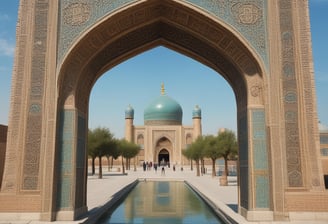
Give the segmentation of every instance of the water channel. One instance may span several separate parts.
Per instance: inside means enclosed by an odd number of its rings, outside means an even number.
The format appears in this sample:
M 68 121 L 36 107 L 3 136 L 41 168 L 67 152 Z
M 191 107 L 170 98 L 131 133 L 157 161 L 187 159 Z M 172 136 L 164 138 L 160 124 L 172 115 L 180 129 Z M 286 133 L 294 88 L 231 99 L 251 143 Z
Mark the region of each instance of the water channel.
M 117 207 L 107 213 L 98 223 L 147 223 L 155 223 L 157 224 L 166 223 L 172 224 L 179 223 L 191 224 L 196 223 L 223 223 L 208 205 L 186 184 L 181 181 L 148 181 L 144 182 L 139 182 L 138 184 Z

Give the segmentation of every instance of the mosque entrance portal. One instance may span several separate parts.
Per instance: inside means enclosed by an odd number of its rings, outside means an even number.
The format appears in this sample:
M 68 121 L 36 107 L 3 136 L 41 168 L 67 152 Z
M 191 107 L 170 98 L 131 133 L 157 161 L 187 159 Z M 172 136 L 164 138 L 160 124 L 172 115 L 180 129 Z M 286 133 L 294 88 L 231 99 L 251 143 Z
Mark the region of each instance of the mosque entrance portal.
M 32 217 L 43 220 L 74 220 L 87 213 L 87 141 L 90 92 L 98 78 L 113 67 L 136 55 L 158 46 L 167 47 L 207 65 L 227 80 L 234 92 L 236 97 L 239 154 L 238 179 L 239 187 L 238 212 L 248 220 L 260 221 L 297 219 L 297 214 L 306 212 L 314 217 L 328 217 L 328 193 L 324 187 L 324 181 L 319 158 L 320 153 L 310 32 L 308 1 L 278 0 L 239 0 L 229 1 L 161 0 L 135 1 L 129 0 L 113 1 L 45 0 L 27 1 L 21 0 L 17 28 L 17 40 L 7 143 L 5 165 L 0 195 L 0 212 L 24 219 Z M 158 135 L 158 140 L 152 155 L 154 160 L 161 159 L 175 161 L 180 155 L 176 154 L 176 141 L 182 137 L 166 132 Z M 213 103 L 221 104 L 217 99 Z M 318 211 L 325 213 L 318 216 Z
M 167 149 L 163 149 L 159 152 L 158 157 L 158 163 L 160 166 L 164 166 L 168 165 L 170 161 L 170 157 L 169 153 Z

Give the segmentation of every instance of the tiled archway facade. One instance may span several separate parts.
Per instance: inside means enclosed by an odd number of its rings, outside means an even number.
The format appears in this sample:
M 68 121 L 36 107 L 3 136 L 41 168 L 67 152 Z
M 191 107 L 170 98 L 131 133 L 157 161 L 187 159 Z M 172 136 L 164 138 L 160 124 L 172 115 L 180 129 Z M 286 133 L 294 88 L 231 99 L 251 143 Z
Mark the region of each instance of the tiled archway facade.
M 155 0 L 144 1 L 122 0 L 115 1 L 105 0 L 86 1 L 82 0 L 21 0 L 17 33 L 17 47 L 13 82 L 11 108 L 5 169 L 0 196 L 0 211 L 33 214 L 41 220 L 71 220 L 86 211 L 86 179 L 85 166 L 89 95 L 95 81 L 106 71 L 119 63 L 153 47 L 163 45 L 195 59 L 217 71 L 229 82 L 236 96 L 238 125 L 240 190 L 239 211 L 249 220 L 275 220 L 292 219 L 297 212 L 306 212 L 311 215 L 319 211 L 326 214 L 328 210 L 328 196 L 324 189 L 322 173 L 318 165 L 319 145 L 315 99 L 307 1 L 277 0 L 268 1 L 254 0 L 233 1 Z

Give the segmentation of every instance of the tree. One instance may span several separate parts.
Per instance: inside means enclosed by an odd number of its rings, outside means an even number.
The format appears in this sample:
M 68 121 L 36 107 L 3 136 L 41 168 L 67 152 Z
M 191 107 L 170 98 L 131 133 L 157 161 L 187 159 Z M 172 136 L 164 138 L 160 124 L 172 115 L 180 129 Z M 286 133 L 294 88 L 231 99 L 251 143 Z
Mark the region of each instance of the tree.
M 212 160 L 212 177 L 216 176 L 216 171 L 215 164 L 217 159 L 221 157 L 221 154 L 218 148 L 218 142 L 216 137 L 212 135 L 209 135 L 204 137 L 204 155 Z
M 97 142 L 95 137 L 93 131 L 89 129 L 88 132 L 88 143 L 87 147 L 88 151 L 88 156 L 91 157 L 92 161 L 92 165 L 91 163 L 92 169 L 92 175 L 96 174 L 95 173 L 95 160 L 97 156 L 96 153 L 96 149 L 95 149 L 97 145 Z
M 225 131 L 219 133 L 217 137 L 217 145 L 221 155 L 225 162 L 225 170 L 222 176 L 223 178 L 227 179 L 228 173 L 228 162 L 229 158 L 234 156 L 237 155 L 238 146 L 235 134 L 233 131 L 229 130 L 225 130 Z
M 112 138 L 112 145 L 106 153 L 106 155 L 108 163 L 108 170 L 109 172 L 113 165 L 113 161 L 114 159 L 116 160 L 120 155 L 119 146 L 118 148 L 119 142 L 120 141 L 114 138 L 113 140 Z M 111 157 L 111 161 L 110 159 Z
M 102 177 L 102 157 L 109 153 L 110 150 L 116 147 L 113 135 L 109 130 L 108 128 L 102 128 L 98 127 L 93 130 L 89 131 L 88 149 L 90 149 L 90 154 L 93 159 L 93 170 L 94 168 L 94 160 L 97 156 L 99 159 L 99 173 L 98 178 L 101 179 Z
M 191 156 L 191 150 L 187 150 L 189 149 L 189 147 L 186 149 L 182 150 L 182 153 L 189 161 L 190 159 L 191 171 L 193 171 L 193 164 Z
M 120 154 L 122 157 L 122 172 L 124 175 L 125 171 L 125 170 L 123 158 L 127 159 L 126 160 L 126 168 L 129 169 L 129 165 L 130 159 L 134 157 L 139 153 L 140 149 L 141 149 L 139 145 L 135 144 L 136 143 L 128 142 L 127 140 L 123 139 L 119 141 L 119 148 Z
M 202 136 L 200 136 L 183 152 L 186 157 L 191 159 L 195 161 L 196 163 L 196 175 L 199 176 L 200 176 L 200 169 L 199 165 L 200 160 L 204 157 L 203 151 L 204 147 L 204 140 Z

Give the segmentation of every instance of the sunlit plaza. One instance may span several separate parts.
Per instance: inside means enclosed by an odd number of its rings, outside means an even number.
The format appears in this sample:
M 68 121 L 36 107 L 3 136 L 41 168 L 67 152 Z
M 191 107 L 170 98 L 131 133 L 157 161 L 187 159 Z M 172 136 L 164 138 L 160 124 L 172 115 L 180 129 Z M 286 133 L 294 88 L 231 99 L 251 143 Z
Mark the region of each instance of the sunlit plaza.
M 116 0 L 15 0 L 2 2 L 0 10 L 0 61 L 1 83 L 0 138 L 0 223 L 32 224 L 43 223 L 232 223 L 310 223 L 319 224 L 328 222 L 328 178 L 327 73 L 324 69 L 327 51 L 320 55 L 315 50 L 324 46 L 328 41 L 320 42 L 326 33 L 324 20 L 319 15 L 326 14 L 325 1 L 264 0 Z M 321 24 L 314 35 L 316 24 Z M 3 83 L 12 83 L 10 88 Z

